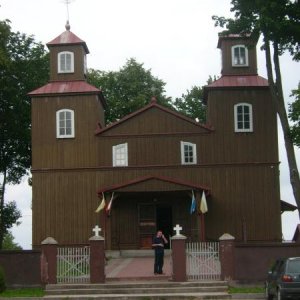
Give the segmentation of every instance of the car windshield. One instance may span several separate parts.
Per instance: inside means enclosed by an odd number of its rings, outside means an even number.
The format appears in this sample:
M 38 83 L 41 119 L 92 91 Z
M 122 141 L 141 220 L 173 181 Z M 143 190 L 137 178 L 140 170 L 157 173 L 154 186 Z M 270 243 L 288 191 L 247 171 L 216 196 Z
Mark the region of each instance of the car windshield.
M 300 273 L 300 259 L 292 259 L 294 260 L 289 260 L 287 266 L 287 272 L 290 273 Z

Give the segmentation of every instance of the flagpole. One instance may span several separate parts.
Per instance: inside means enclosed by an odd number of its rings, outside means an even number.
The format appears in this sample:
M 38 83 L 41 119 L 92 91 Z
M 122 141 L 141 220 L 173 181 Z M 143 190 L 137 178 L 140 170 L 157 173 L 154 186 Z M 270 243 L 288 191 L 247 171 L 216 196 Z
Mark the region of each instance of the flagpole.
M 204 242 L 206 241 L 205 234 L 205 218 L 203 213 L 200 213 L 201 227 L 201 241 Z

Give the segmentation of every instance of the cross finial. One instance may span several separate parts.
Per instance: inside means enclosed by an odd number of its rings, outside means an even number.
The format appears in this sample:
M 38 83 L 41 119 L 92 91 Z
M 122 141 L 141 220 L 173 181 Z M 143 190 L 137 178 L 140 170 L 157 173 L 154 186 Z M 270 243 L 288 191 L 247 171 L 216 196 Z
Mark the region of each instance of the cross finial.
M 176 235 L 180 235 L 180 230 L 181 232 L 182 228 L 178 223 L 173 229 L 174 229 L 175 232 L 176 230 Z
M 76 0 L 62 0 L 62 2 L 66 4 L 67 12 L 67 20 L 66 29 L 69 30 L 70 30 L 69 19 L 70 19 L 69 16 L 69 4 L 70 4 L 74 1 Z
M 101 232 L 102 229 L 97 225 L 93 228 L 93 230 L 91 231 L 95 232 L 95 236 L 97 236 L 98 237 L 100 232 Z

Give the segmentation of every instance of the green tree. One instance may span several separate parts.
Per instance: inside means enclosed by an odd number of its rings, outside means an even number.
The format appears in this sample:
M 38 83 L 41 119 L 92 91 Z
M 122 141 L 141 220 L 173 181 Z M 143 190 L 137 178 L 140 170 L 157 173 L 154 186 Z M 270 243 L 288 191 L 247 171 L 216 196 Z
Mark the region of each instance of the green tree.
M 3 244 L 3 249 L 6 250 L 22 250 L 22 247 L 18 244 L 14 242 L 14 238 L 11 232 L 9 231 L 4 235 Z
M 293 124 L 291 127 L 291 134 L 294 144 L 298 147 L 300 147 L 300 83 L 298 84 L 298 88 L 292 91 L 292 95 L 290 95 L 295 97 L 295 101 L 290 104 L 289 107 L 289 117 Z
M 46 83 L 48 78 L 49 59 L 44 47 L 41 43 L 35 42 L 33 36 L 27 36 L 18 32 L 12 33 L 9 20 L 0 21 L 0 128 L 0 181 L 0 216 L 0 250 L 2 247 L 3 235 L 6 224 L 3 218 L 5 188 L 7 183 L 17 184 L 26 173 L 30 166 L 31 162 L 31 114 L 30 99 L 27 95 L 28 92 Z
M 282 127 L 290 174 L 290 181 L 292 186 L 294 197 L 298 207 L 299 215 L 300 213 L 300 181 L 293 143 L 292 137 L 288 120 L 288 115 L 285 106 L 279 58 L 287 49 L 296 61 L 300 59 L 300 6 L 298 1 L 284 0 L 231 0 L 232 7 L 231 11 L 235 12 L 235 19 L 213 16 L 213 18 L 216 22 L 216 26 L 226 27 L 228 29 L 222 33 L 226 35 L 230 33 L 249 34 L 257 37 L 261 34 L 263 38 L 263 49 L 265 54 L 268 78 L 272 100 L 276 108 Z
M 172 107 L 171 106 L 171 98 L 164 95 L 165 91 L 165 83 L 152 75 L 151 70 L 146 70 L 142 64 L 137 62 L 135 59 L 131 58 L 126 63 L 119 71 L 111 71 L 107 72 L 91 69 L 88 71 L 88 82 L 93 85 L 102 89 L 108 103 L 108 107 L 105 113 L 106 123 L 110 123 L 116 121 L 142 107 L 149 103 L 153 95 L 157 98 L 158 103 Z
M 182 94 L 181 98 L 176 98 L 174 102 L 174 105 L 178 112 L 179 112 L 187 116 L 200 122 L 201 123 L 205 123 L 206 121 L 206 106 L 203 102 L 203 87 L 192 86 L 191 90 L 186 90 L 186 94 Z

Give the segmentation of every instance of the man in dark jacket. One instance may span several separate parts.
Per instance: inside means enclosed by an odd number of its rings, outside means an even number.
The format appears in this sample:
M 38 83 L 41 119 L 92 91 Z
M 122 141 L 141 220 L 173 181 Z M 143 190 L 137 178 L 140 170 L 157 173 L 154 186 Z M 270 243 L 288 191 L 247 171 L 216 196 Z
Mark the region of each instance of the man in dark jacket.
M 167 239 L 166 239 L 161 230 L 158 230 L 156 235 L 153 239 L 153 243 L 152 246 L 154 249 L 155 253 L 154 270 L 154 274 L 163 274 L 163 270 L 162 270 L 164 262 L 164 245 L 168 243 Z

